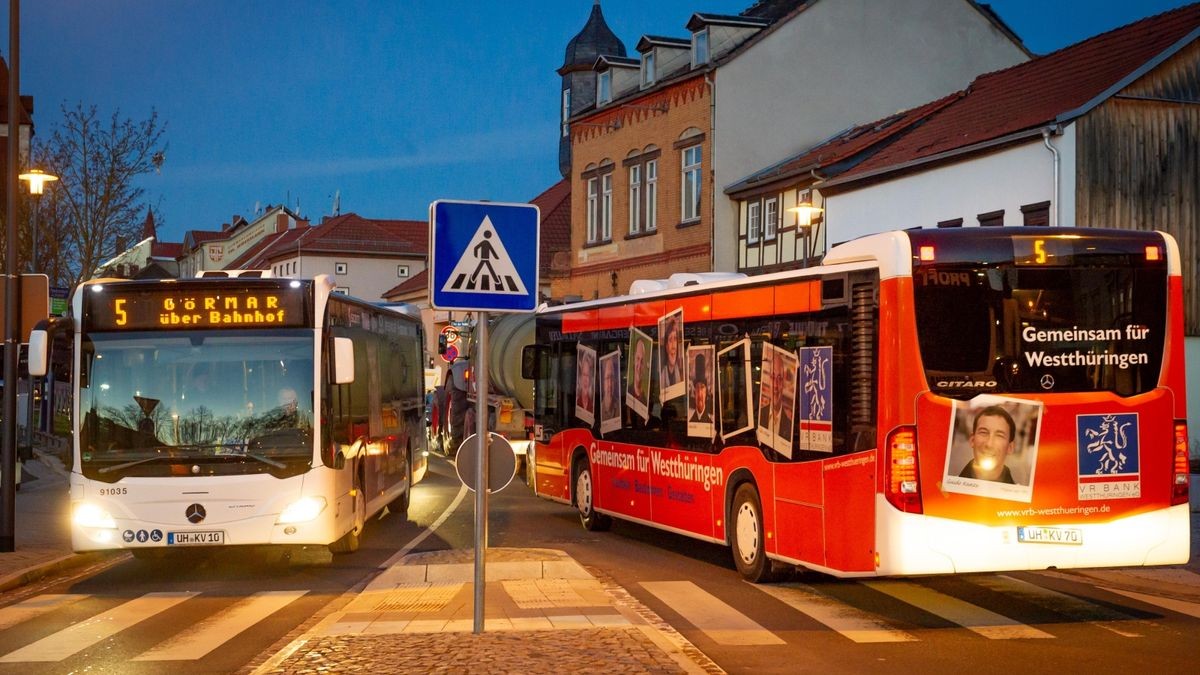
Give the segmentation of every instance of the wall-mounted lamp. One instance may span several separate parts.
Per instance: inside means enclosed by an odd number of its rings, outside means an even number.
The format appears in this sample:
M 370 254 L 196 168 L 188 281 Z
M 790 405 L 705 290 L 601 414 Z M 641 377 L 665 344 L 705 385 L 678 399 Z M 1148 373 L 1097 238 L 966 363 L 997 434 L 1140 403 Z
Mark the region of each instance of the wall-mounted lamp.
M 801 259 L 801 265 L 806 268 L 809 260 L 813 253 L 812 249 L 817 240 L 814 234 L 814 228 L 819 226 L 824 209 L 813 205 L 808 199 L 798 202 L 796 206 L 786 209 L 797 216 L 797 226 L 801 233 L 803 244 L 803 255 Z

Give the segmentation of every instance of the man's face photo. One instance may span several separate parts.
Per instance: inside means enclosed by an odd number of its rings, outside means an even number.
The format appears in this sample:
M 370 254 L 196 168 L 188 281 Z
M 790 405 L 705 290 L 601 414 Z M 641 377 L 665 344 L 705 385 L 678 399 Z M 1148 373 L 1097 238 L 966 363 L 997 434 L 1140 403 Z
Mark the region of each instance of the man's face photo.
M 1014 448 L 1014 441 L 1008 421 L 999 415 L 984 414 L 979 416 L 970 439 L 977 477 L 986 480 L 994 480 L 1001 475 L 1007 458 Z

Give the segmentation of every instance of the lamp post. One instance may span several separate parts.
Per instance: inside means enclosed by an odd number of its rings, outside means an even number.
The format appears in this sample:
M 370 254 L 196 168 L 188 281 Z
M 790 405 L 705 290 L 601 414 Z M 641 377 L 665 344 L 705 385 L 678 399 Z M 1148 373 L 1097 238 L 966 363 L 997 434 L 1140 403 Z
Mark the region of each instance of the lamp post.
M 19 179 L 28 182 L 29 190 L 33 200 L 32 239 L 32 249 L 30 263 L 31 273 L 39 273 L 38 235 L 38 222 L 40 207 L 40 199 L 44 192 L 46 183 L 57 181 L 59 177 L 46 173 L 39 169 L 32 169 L 27 172 L 19 175 Z

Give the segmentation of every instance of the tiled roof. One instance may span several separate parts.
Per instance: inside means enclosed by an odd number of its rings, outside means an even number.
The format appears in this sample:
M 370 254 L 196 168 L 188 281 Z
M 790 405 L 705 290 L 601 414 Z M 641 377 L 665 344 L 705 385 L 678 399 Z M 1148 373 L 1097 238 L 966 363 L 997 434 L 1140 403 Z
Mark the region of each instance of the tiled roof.
M 539 207 L 541 222 L 539 260 L 540 274 L 548 274 L 555 252 L 570 251 L 570 181 L 562 179 L 529 202 Z
M 843 175 L 839 182 L 880 171 L 1060 122 L 1067 122 L 1082 114 L 1170 54 L 1183 38 L 1200 36 L 1200 3 L 1153 16 L 1013 67 L 980 76 L 970 84 L 962 98 Z
M 270 258 L 285 253 L 298 251 L 296 241 L 314 228 L 306 227 L 287 230 L 283 232 L 271 234 L 264 237 L 237 258 L 226 265 L 226 269 L 270 269 Z
M 306 252 L 376 253 L 423 255 L 427 252 L 429 234 L 428 223 L 424 221 L 368 219 L 353 213 L 349 213 L 328 219 L 318 227 L 311 228 L 310 233 L 300 242 L 302 250 Z
M 160 242 L 156 240 L 151 245 L 151 256 L 157 258 L 169 258 L 173 260 L 178 258 L 183 255 L 183 244 L 175 242 Z
M 428 284 L 428 275 L 427 270 L 423 270 L 405 281 L 382 293 L 381 297 L 387 300 L 400 296 L 415 292 L 424 290 Z
M 838 134 L 834 137 L 778 164 L 755 173 L 725 189 L 727 194 L 735 194 L 769 185 L 776 181 L 787 180 L 817 171 L 827 176 L 835 175 L 891 141 L 961 98 L 960 92 L 870 123 L 856 126 Z

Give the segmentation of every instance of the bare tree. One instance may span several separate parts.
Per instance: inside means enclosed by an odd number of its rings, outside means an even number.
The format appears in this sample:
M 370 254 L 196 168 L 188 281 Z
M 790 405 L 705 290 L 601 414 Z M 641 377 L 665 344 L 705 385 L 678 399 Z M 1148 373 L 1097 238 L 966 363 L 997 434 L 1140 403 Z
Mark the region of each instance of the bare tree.
M 54 130 L 48 142 L 36 150 L 37 159 L 60 178 L 40 204 L 39 229 L 40 257 L 44 271 L 51 275 L 52 283 L 73 286 L 90 277 L 99 265 L 121 251 L 120 246 L 136 243 L 145 214 L 144 189 L 134 184 L 137 177 L 155 170 L 165 149 L 159 146 L 167 127 L 159 122 L 157 111 L 152 110 L 148 119 L 139 122 L 121 118 L 118 110 L 106 124 L 99 118 L 96 107 L 77 104 L 73 110 L 62 106 L 63 119 L 60 127 Z

